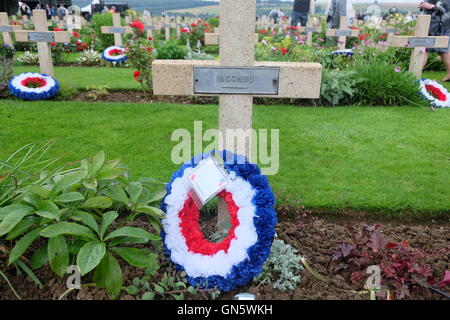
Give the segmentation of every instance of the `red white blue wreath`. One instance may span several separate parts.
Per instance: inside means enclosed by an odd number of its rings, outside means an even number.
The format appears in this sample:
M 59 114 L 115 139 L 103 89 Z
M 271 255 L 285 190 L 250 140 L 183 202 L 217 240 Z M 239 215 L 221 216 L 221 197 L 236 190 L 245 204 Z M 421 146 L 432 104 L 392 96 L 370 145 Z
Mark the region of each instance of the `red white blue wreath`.
M 225 167 L 234 177 L 219 195 L 227 204 L 230 217 L 231 227 L 225 240 L 219 243 L 209 242 L 201 231 L 199 221 L 199 209 L 190 195 L 190 185 L 187 178 L 201 160 L 211 157 L 212 153 L 201 154 L 193 158 L 190 162 L 183 165 L 173 176 L 171 181 L 167 186 L 167 194 L 161 205 L 166 214 L 166 218 L 162 221 L 164 229 L 162 233 L 166 253 L 179 270 L 185 270 L 190 284 L 195 287 L 204 288 L 216 288 L 223 291 L 229 291 L 247 284 L 262 271 L 262 267 L 269 255 L 274 236 L 277 219 L 274 209 L 275 198 L 270 186 L 266 177 L 262 175 L 257 165 L 249 163 L 245 157 L 233 154 L 227 151 L 219 153 L 225 161 Z
M 450 107 L 450 94 L 447 89 L 440 84 L 435 81 L 428 79 L 420 79 L 420 85 L 421 95 L 431 103 L 431 105 L 437 108 L 446 108 Z
M 9 90 L 11 94 L 19 98 L 27 100 L 44 100 L 53 98 L 57 93 L 59 89 L 59 84 L 57 80 L 50 76 L 45 74 L 33 73 L 23 73 L 16 76 L 9 81 L 8 86 Z
M 128 58 L 126 54 L 125 53 L 125 48 L 124 48 L 120 46 L 112 46 L 105 49 L 102 54 L 102 57 L 105 61 L 113 63 L 120 63 L 125 62 Z
M 354 53 L 352 49 L 343 49 L 341 50 L 337 50 L 332 52 L 333 55 L 346 55 L 348 57 L 352 57 Z

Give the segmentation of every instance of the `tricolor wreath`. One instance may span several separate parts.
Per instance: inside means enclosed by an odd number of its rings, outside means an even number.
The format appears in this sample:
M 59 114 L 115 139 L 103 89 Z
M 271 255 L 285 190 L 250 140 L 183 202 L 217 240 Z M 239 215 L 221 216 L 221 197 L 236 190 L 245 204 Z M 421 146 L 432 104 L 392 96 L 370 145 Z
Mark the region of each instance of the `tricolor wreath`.
M 29 100 L 43 100 L 50 99 L 56 95 L 59 89 L 59 84 L 57 80 L 50 76 L 45 74 L 33 73 L 23 73 L 16 76 L 9 81 L 8 86 L 9 90 L 11 94 L 22 99 Z
M 440 84 L 435 81 L 428 79 L 420 79 L 420 85 L 421 95 L 431 103 L 431 105 L 437 108 L 446 108 L 450 107 L 450 94 L 447 89 Z
M 113 63 L 121 63 L 127 60 L 128 58 L 123 47 L 119 46 L 112 46 L 105 49 L 102 54 L 102 57 L 105 61 Z
M 245 285 L 262 271 L 262 267 L 269 255 L 274 236 L 277 219 L 274 209 L 275 198 L 266 177 L 262 175 L 257 165 L 249 163 L 246 158 L 225 151 L 220 153 L 225 162 L 225 167 L 234 177 L 219 195 L 227 204 L 230 217 L 231 227 L 225 240 L 219 243 L 209 242 L 202 233 L 199 222 L 199 209 L 190 195 L 190 185 L 186 178 L 202 160 L 212 156 L 212 153 L 202 154 L 193 158 L 190 162 L 183 165 L 173 176 L 171 181 L 167 186 L 167 194 L 161 205 L 166 214 L 166 218 L 162 221 L 164 229 L 162 233 L 166 253 L 179 270 L 185 270 L 190 284 L 195 287 L 206 288 L 217 288 L 223 291 L 230 291 L 237 287 Z
M 343 49 L 341 50 L 337 50 L 332 52 L 333 55 L 346 55 L 348 57 L 352 57 L 354 53 L 352 49 Z

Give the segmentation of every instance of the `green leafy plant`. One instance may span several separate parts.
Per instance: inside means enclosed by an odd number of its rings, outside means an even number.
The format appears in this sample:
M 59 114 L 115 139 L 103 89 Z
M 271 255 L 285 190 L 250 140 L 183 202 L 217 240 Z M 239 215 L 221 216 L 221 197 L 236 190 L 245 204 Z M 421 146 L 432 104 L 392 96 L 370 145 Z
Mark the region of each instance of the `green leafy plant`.
M 407 71 L 403 70 L 398 70 L 396 65 L 392 65 L 379 63 L 365 63 L 361 62 L 354 65 L 355 77 L 363 80 L 356 84 L 355 91 L 353 98 L 355 103 L 362 106 L 381 105 L 397 106 L 406 105 L 422 105 L 423 101 L 419 94 L 419 86 L 417 81 L 413 75 Z
M 91 86 L 87 86 L 86 90 L 88 91 L 87 96 L 88 97 L 94 100 L 98 100 L 100 98 L 109 94 L 108 88 L 109 90 L 110 88 L 111 87 L 104 85 L 97 86 L 93 85 Z
M 119 215 L 116 211 L 107 211 L 111 207 L 124 208 L 123 204 L 112 199 L 106 194 L 113 194 L 117 197 L 117 186 L 121 184 L 130 196 L 127 208 L 138 208 L 142 211 L 153 209 L 149 207 L 141 208 L 136 204 L 147 204 L 153 199 L 160 197 L 146 191 L 154 179 L 143 179 L 142 183 L 129 182 L 127 169 L 122 166 L 119 160 L 106 161 L 104 152 L 100 152 L 92 158 L 82 160 L 77 167 L 63 171 L 61 169 L 49 175 L 43 175 L 41 179 L 37 179 L 39 183 L 32 184 L 17 190 L 14 201 L 0 209 L 0 236 L 15 243 L 9 254 L 8 265 L 19 262 L 31 245 L 42 236 L 47 240 L 34 253 L 31 259 L 32 268 L 37 269 L 48 263 L 55 274 L 63 277 L 70 262 L 76 262 L 83 276 L 93 270 L 93 278 L 96 285 L 102 288 L 114 299 L 120 292 L 123 280 L 121 270 L 115 255 L 136 267 L 147 267 L 155 263 L 156 256 L 147 250 L 123 246 L 147 243 L 151 241 L 160 241 L 159 237 L 143 229 L 113 224 Z M 160 222 L 155 218 L 153 222 L 155 226 Z
M 158 48 L 157 54 L 157 58 L 160 59 L 174 59 L 183 60 L 186 55 L 186 48 L 183 46 L 178 45 L 177 41 L 171 40 L 166 42 L 163 45 Z
M 273 242 L 269 258 L 264 265 L 262 272 L 253 281 L 259 285 L 270 283 L 273 285 L 273 288 L 281 291 L 292 290 L 296 288 L 300 282 L 301 279 L 299 273 L 303 268 L 301 265 L 302 256 L 298 255 L 298 251 L 282 240 L 276 239 Z
M 325 70 L 322 77 L 321 92 L 321 100 L 324 102 L 334 106 L 343 104 L 350 103 L 356 92 L 356 85 L 363 80 L 357 77 L 356 76 L 356 72 L 348 70 L 335 70 L 331 71 Z
M 201 41 L 197 42 L 196 48 L 197 49 L 193 50 L 190 44 L 190 42 L 187 42 L 186 46 L 187 52 L 185 59 L 188 60 L 214 60 L 213 56 L 208 54 L 203 51 Z

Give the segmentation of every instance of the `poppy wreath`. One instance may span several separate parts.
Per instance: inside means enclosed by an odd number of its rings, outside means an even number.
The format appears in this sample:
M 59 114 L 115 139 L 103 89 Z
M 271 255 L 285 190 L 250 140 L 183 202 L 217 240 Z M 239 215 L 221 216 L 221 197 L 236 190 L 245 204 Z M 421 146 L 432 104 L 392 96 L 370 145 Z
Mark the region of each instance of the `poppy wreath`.
M 125 48 L 124 48 L 120 46 L 112 46 L 105 49 L 102 54 L 102 59 L 103 59 L 108 62 L 115 63 L 120 63 L 125 62 L 128 58 L 126 54 L 125 53 Z
M 333 55 L 346 55 L 348 57 L 352 57 L 354 53 L 352 49 L 343 49 L 341 50 L 337 50 L 332 52 Z
M 426 100 L 430 101 L 431 105 L 437 108 L 446 108 L 450 107 L 450 94 L 447 89 L 437 82 L 429 79 L 420 79 L 420 90 L 421 94 Z
M 58 81 L 54 78 L 50 76 L 45 74 L 33 73 L 23 73 L 16 76 L 9 81 L 8 86 L 10 93 L 15 96 L 22 99 L 29 100 L 44 100 L 53 98 L 57 93 L 60 87 Z
M 187 178 L 201 161 L 213 155 L 214 152 L 199 155 L 193 158 L 176 172 L 167 186 L 167 193 L 161 204 L 162 210 L 166 213 L 166 217 L 162 220 L 163 228 L 161 234 L 164 241 L 164 248 L 167 255 L 177 268 L 186 272 L 189 283 L 193 286 L 204 289 L 216 288 L 223 291 L 229 291 L 247 284 L 262 271 L 263 264 L 268 259 L 275 232 L 277 217 L 274 208 L 275 198 L 268 181 L 267 177 L 262 175 L 257 165 L 248 162 L 246 158 L 227 151 L 220 152 L 225 168 L 230 174 L 231 178 L 225 188 L 219 195 L 226 202 L 231 226 L 225 239 L 219 243 L 209 242 L 202 233 L 199 222 L 199 209 L 190 195 L 190 184 Z

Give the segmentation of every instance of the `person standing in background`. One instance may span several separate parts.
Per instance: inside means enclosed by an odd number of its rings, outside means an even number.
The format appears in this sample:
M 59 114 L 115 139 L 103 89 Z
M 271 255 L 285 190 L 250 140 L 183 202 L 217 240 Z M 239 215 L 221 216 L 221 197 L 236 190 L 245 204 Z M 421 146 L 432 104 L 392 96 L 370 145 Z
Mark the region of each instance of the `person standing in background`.
M 341 17 L 352 17 L 353 12 L 353 8 L 351 0 L 330 0 L 328 5 L 327 14 L 327 27 L 330 29 L 340 29 L 340 23 Z
M 429 36 L 450 36 L 450 0 L 429 0 L 426 2 L 421 2 L 418 8 L 426 14 L 431 15 L 431 19 L 429 32 Z M 431 52 L 438 53 L 443 61 L 446 71 L 446 76 L 441 80 L 444 82 L 450 82 L 450 43 L 448 48 L 426 48 L 426 56 L 424 66 L 425 67 L 428 58 L 428 54 Z
M 311 0 L 295 0 L 293 10 L 291 22 L 291 26 L 296 27 L 300 21 L 301 25 L 302 26 L 306 26 L 308 21 L 308 17 L 310 8 L 310 1 L 313 1 Z

